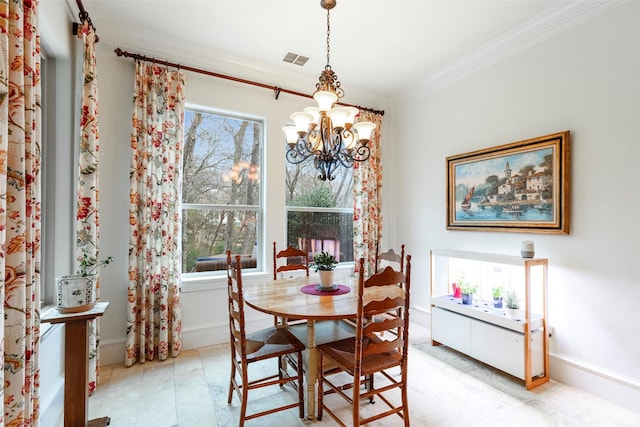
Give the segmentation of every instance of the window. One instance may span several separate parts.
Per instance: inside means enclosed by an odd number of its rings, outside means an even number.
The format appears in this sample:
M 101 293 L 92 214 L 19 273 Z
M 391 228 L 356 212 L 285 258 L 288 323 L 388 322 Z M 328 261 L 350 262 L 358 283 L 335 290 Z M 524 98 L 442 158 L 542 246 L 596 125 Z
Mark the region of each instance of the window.
M 262 210 L 261 182 L 263 134 L 263 122 L 252 118 L 193 109 L 188 107 L 185 112 L 185 128 L 183 170 L 183 228 L 182 233 L 183 273 L 221 271 L 226 271 L 226 249 L 242 256 L 242 267 L 246 269 L 257 268 L 260 264 L 256 248 L 261 246 L 259 241 Z
M 46 283 L 53 283 L 52 275 L 46 267 L 47 251 L 50 245 L 48 239 L 49 235 L 47 234 L 49 194 L 50 190 L 47 184 L 51 182 L 47 177 L 49 169 L 48 165 L 46 161 L 50 155 L 50 150 L 48 142 L 48 128 L 47 117 L 49 100 L 47 91 L 49 75 L 47 65 L 46 57 L 41 54 L 40 61 L 41 89 L 41 171 L 40 184 L 41 182 L 41 241 L 40 280 L 40 300 L 42 307 L 53 300 L 51 286 L 46 287 Z
M 321 181 L 316 178 L 318 174 L 314 167 L 312 158 L 298 165 L 287 163 L 286 181 L 287 225 L 287 244 L 301 249 L 305 243 L 310 254 L 322 251 L 327 251 L 335 256 L 341 262 L 354 262 L 353 243 L 353 169 L 341 167 L 337 170 L 336 178 L 332 181 Z

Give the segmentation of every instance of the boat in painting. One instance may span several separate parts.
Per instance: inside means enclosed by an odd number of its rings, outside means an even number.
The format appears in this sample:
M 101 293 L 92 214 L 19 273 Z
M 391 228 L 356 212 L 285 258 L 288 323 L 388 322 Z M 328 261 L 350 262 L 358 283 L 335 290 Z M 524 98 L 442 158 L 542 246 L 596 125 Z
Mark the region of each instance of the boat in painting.
M 467 210 L 471 208 L 471 197 L 472 197 L 475 190 L 475 184 L 468 192 L 467 194 L 461 203 L 461 207 L 463 210 Z
M 550 211 L 552 208 L 552 204 L 548 201 L 543 198 L 542 194 L 540 194 L 539 201 L 539 203 L 534 205 L 534 209 L 535 208 L 541 211 Z

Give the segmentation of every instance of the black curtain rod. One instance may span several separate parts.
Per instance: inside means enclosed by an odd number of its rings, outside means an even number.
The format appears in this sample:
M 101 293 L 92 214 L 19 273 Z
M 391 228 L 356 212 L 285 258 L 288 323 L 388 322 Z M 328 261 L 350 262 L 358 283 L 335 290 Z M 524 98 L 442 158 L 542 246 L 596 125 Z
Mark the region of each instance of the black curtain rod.
M 81 0 L 76 0 L 76 3 L 79 9 L 79 17 L 82 22 L 87 21 L 89 25 L 93 28 L 95 34 L 95 43 L 98 43 L 99 39 L 95 26 L 93 24 L 91 19 L 85 9 Z M 74 22 L 72 28 L 72 32 L 74 36 L 78 34 L 78 29 L 80 24 Z
M 269 89 L 273 91 L 277 100 L 281 92 L 313 99 L 311 95 L 275 86 L 235 77 L 201 69 L 187 66 L 176 63 L 172 63 L 166 60 L 161 60 L 154 57 L 148 57 L 144 55 L 124 51 L 118 47 L 114 51 L 118 57 L 122 56 L 163 65 L 168 67 L 172 67 L 224 79 Z M 365 107 L 343 103 L 338 103 L 339 105 L 356 107 L 360 110 L 366 111 L 384 116 L 384 110 L 377 110 Z

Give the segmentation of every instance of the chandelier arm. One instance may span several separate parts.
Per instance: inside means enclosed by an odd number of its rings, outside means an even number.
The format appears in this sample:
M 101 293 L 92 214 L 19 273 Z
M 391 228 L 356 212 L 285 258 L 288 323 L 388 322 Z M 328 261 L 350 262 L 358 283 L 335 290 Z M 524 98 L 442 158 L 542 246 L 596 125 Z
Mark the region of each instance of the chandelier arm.
M 347 168 L 351 168 L 353 165 L 353 161 L 355 160 L 352 156 L 347 150 L 344 150 L 339 153 L 337 157 L 343 167 Z
M 336 177 L 335 171 L 338 164 L 335 157 L 329 161 L 325 162 L 325 166 L 327 171 L 327 178 L 331 181 L 333 181 Z
M 357 154 L 357 158 L 352 152 L 352 156 L 353 160 L 359 162 L 363 162 L 369 159 L 370 155 L 370 149 L 367 145 L 361 144 L 355 149 L 355 154 Z
M 317 177 L 318 179 L 323 181 L 327 180 L 328 177 L 327 172 L 327 166 L 324 161 L 321 157 L 315 157 L 314 160 L 314 166 L 319 173 Z
M 316 154 L 311 150 L 309 150 L 309 144 L 304 138 L 300 138 L 293 146 L 289 146 L 286 152 L 286 157 L 287 161 L 293 164 L 297 164 L 301 163 Z

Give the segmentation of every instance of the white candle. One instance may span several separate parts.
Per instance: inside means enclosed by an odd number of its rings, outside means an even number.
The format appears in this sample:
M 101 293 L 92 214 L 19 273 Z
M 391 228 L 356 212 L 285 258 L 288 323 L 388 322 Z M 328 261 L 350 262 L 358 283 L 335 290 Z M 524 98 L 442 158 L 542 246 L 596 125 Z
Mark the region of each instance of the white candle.
M 533 258 L 535 253 L 534 248 L 534 242 L 532 241 L 522 241 L 521 244 L 521 256 L 524 258 Z

